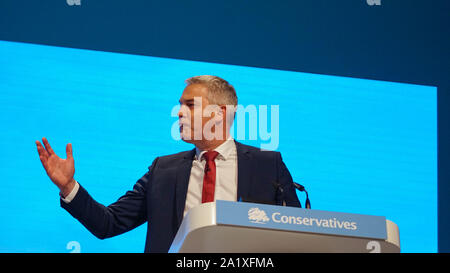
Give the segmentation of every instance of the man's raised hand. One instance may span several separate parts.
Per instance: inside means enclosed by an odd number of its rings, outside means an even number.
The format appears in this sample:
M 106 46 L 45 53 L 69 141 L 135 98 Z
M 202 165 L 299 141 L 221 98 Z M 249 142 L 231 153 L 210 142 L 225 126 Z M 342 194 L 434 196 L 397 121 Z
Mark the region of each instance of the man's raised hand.
M 65 197 L 70 193 L 75 185 L 75 180 L 73 179 L 75 170 L 72 150 L 72 146 L 70 143 L 66 145 L 66 152 L 67 156 L 65 160 L 57 156 L 51 147 L 47 139 L 46 138 L 42 138 L 43 145 L 38 141 L 35 142 L 37 146 L 37 150 L 42 164 L 47 174 L 52 181 L 60 190 L 62 195 Z

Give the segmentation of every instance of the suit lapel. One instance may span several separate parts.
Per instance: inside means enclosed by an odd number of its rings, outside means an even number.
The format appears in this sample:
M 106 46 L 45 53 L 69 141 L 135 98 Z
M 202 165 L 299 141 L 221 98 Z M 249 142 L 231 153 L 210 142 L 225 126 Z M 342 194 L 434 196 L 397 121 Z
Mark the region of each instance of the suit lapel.
M 253 163 L 251 154 L 247 147 L 236 141 L 235 140 L 236 145 L 238 170 L 238 183 L 237 198 L 238 202 L 241 198 L 247 198 L 250 188 L 253 177 L 252 177 L 251 173 L 253 169 Z
M 195 153 L 195 148 L 184 155 L 180 164 L 177 169 L 177 178 L 175 192 L 176 211 L 177 223 L 178 227 L 180 225 L 183 217 L 184 208 L 185 206 L 188 187 L 191 169 L 192 167 L 192 161 L 194 157 Z

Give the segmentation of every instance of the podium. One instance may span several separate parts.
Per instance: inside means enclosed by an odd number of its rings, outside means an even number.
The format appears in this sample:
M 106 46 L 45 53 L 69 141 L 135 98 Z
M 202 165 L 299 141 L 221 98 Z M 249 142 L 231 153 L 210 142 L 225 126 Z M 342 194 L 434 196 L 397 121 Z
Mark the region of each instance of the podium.
M 236 202 L 217 200 L 216 202 L 206 203 L 193 208 L 186 214 L 169 250 L 170 253 L 203 253 L 207 252 L 220 253 L 300 253 L 304 252 L 315 253 L 338 253 L 383 252 L 396 253 L 400 252 L 399 230 L 396 224 L 382 216 L 375 216 L 337 212 L 303 209 L 299 208 L 240 202 Z

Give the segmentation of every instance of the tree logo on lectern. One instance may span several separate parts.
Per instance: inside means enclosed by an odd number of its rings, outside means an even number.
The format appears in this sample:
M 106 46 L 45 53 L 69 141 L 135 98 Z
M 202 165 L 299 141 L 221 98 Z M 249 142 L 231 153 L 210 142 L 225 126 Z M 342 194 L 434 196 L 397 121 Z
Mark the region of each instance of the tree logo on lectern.
M 261 210 L 258 208 L 250 208 L 248 212 L 248 217 L 250 221 L 250 222 L 254 223 L 265 224 L 265 222 L 269 221 L 269 219 L 266 214 L 265 211 Z

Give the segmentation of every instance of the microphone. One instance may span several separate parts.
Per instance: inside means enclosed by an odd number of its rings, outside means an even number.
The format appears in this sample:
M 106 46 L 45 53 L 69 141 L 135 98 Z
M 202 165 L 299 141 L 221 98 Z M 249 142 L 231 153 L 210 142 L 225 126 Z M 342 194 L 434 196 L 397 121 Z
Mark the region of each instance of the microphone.
M 272 183 L 275 188 L 277 192 L 277 196 L 279 191 L 281 198 L 281 204 L 282 206 L 286 206 L 286 203 L 284 197 L 284 190 L 281 186 L 281 184 L 276 181 L 272 181 Z
M 295 182 L 293 182 L 295 188 L 300 191 L 303 192 L 305 192 L 306 196 L 305 207 L 307 209 L 311 209 L 311 206 L 309 198 L 308 193 L 303 185 L 299 184 Z

